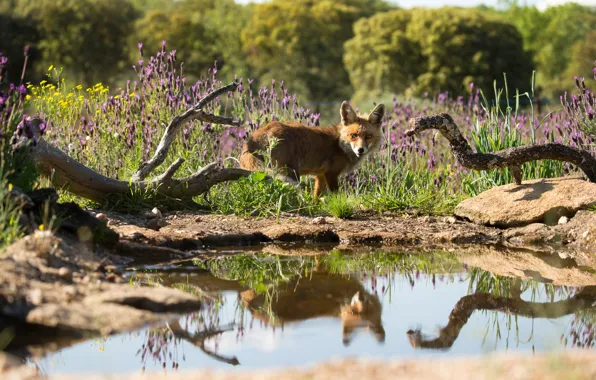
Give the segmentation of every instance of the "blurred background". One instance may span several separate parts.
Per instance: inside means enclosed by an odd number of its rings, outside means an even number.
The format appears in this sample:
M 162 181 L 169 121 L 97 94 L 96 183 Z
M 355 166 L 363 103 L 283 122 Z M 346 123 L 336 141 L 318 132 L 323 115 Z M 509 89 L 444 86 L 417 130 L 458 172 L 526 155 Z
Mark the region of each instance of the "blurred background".
M 184 62 L 184 74 L 190 80 L 198 79 L 217 63 L 218 77 L 225 82 L 235 77 L 253 78 L 258 85 L 270 84 L 272 79 L 284 80 L 287 87 L 299 95 L 301 103 L 315 109 L 347 99 L 363 102 L 386 98 L 392 94 L 421 97 L 448 91 L 453 96 L 469 94 L 471 84 L 492 94 L 494 79 L 501 86 L 505 72 L 510 90 L 530 91 L 533 70 L 536 71 L 536 96 L 559 103 L 561 93 L 575 87 L 573 76 L 591 77 L 596 57 L 596 1 L 531 0 L 525 1 L 490 0 L 274 0 L 268 1 L 230 0 L 0 0 L 0 51 L 9 58 L 8 82 L 20 82 L 24 60 L 23 48 L 29 44 L 29 59 L 25 80 L 35 82 L 45 79 L 49 66 L 60 67 L 73 85 L 91 86 L 99 82 L 112 87 L 119 86 L 136 75 L 132 68 L 141 58 L 138 42 L 143 42 L 143 52 L 148 56 L 160 51 L 162 42 L 167 40 L 167 50 L 177 50 L 177 62 Z

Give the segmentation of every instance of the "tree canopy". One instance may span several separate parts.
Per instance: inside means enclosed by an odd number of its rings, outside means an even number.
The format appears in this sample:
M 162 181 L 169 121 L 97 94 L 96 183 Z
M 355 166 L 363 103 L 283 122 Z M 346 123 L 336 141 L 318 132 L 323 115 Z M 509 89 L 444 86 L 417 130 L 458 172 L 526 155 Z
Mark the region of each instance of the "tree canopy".
M 514 26 L 489 15 L 485 15 L 478 11 L 467 9 L 443 8 L 432 9 L 395 10 L 358 21 L 355 26 L 355 37 L 345 43 L 345 63 L 354 87 L 363 96 L 373 93 L 387 92 L 400 93 L 405 91 L 418 96 L 426 92 L 448 91 L 457 94 L 465 92 L 471 83 L 488 90 L 495 79 L 502 80 L 503 72 L 507 74 L 509 85 L 513 87 L 529 86 L 532 68 L 530 56 L 524 51 L 522 37 Z
M 344 41 L 353 36 L 352 25 L 359 18 L 369 16 L 381 10 L 389 9 L 388 5 L 381 1 L 365 0 L 298 0 L 294 1 L 275 0 L 255 6 L 251 17 L 242 35 L 244 49 L 248 62 L 265 83 L 273 78 L 282 79 L 292 84 L 292 88 L 308 99 L 318 101 L 349 97 L 351 92 L 350 82 L 342 61 Z

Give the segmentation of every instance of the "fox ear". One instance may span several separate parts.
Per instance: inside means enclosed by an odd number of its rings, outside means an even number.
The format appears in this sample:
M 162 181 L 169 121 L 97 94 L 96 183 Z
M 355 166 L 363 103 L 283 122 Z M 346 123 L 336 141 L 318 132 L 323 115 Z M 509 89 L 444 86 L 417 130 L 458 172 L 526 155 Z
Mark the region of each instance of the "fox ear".
M 368 119 L 370 123 L 375 124 L 381 124 L 385 111 L 385 107 L 383 103 L 379 104 L 373 109 L 369 115 Z
M 350 124 L 355 123 L 357 120 L 357 115 L 355 111 L 354 111 L 347 101 L 344 101 L 341 105 L 340 112 L 341 116 L 342 124 L 346 126 Z

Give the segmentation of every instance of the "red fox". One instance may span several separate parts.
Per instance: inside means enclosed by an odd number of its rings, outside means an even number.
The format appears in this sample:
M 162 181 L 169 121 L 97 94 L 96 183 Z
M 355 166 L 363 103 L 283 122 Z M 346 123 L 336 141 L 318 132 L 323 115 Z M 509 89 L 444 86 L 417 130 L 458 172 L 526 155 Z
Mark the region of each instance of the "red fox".
M 381 124 L 385 109 L 383 104 L 377 105 L 368 116 L 357 115 L 348 102 L 344 101 L 340 106 L 341 123 L 334 127 L 320 128 L 307 126 L 294 122 L 272 121 L 252 133 L 249 139 L 245 142 L 240 160 L 240 166 L 245 169 L 254 170 L 264 169 L 262 153 L 266 151 L 271 138 L 275 138 L 278 142 L 271 150 L 271 163 L 284 175 L 290 180 L 298 182 L 301 175 L 315 175 L 314 195 L 316 199 L 327 189 L 335 192 L 339 186 L 339 175 L 353 170 L 366 155 L 378 149 L 380 144 L 382 135 Z

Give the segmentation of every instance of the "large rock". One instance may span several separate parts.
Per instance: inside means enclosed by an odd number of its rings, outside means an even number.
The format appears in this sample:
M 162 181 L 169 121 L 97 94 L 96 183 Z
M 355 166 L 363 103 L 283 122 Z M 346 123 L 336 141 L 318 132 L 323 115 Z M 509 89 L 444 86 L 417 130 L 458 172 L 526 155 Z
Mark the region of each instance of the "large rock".
M 576 177 L 564 177 L 560 178 L 526 181 L 521 185 L 512 184 L 496 187 L 460 203 L 454 211 L 457 216 L 468 219 L 475 223 L 503 227 L 521 226 L 538 222 L 550 225 L 556 225 L 561 216 L 571 217 L 579 210 L 596 205 L 596 184 L 588 182 Z

